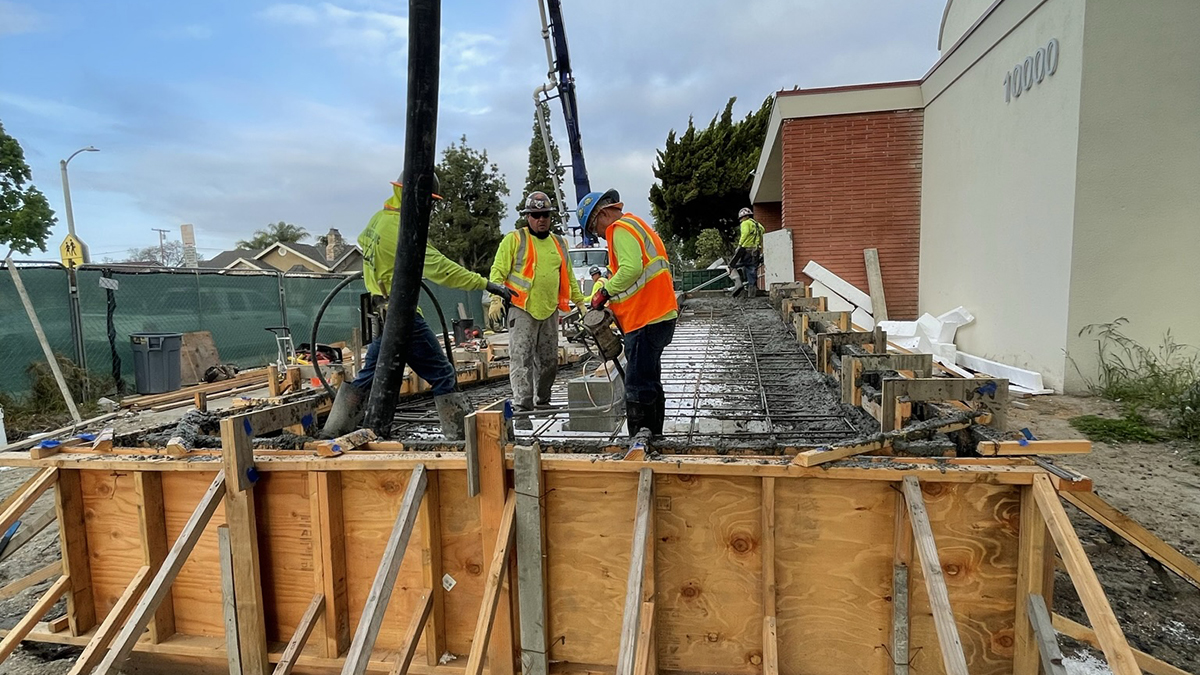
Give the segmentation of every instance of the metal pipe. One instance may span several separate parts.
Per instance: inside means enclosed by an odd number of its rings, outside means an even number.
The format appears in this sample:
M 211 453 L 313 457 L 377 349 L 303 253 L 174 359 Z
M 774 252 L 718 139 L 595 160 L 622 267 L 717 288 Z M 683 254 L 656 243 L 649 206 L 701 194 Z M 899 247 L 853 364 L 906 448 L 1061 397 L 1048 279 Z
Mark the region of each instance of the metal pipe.
M 390 437 L 397 396 L 403 376 L 420 288 L 431 212 L 436 148 L 441 27 L 440 22 L 440 0 L 409 0 L 409 42 L 406 129 L 403 180 L 406 190 L 400 212 L 400 223 L 392 284 L 375 377 L 367 405 L 364 424 L 383 438 Z

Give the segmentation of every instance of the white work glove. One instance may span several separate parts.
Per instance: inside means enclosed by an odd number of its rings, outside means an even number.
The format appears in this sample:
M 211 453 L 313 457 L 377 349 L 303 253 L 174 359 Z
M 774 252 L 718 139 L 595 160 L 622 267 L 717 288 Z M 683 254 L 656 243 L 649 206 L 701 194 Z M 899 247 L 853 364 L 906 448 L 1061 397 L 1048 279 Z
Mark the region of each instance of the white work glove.
M 491 300 L 488 311 L 488 318 L 492 325 L 500 325 L 502 320 L 504 308 L 504 301 L 502 297 L 498 295 L 494 295 Z

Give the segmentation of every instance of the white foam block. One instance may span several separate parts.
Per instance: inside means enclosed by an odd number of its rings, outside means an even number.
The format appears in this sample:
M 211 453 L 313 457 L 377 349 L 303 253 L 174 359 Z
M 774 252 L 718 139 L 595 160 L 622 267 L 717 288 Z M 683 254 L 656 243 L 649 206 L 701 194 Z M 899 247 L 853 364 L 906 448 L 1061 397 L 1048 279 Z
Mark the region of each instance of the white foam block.
M 938 337 L 938 342 L 954 342 L 958 328 L 969 324 L 974 321 L 974 316 L 961 305 L 955 309 L 938 316 L 937 319 L 942 322 L 942 328 Z
M 867 294 L 814 261 L 810 261 L 803 269 L 803 273 L 814 280 L 822 283 L 834 292 L 855 305 L 862 308 L 873 315 L 874 313 L 870 298 Z
M 874 330 L 875 322 L 872 316 L 863 309 L 857 307 L 852 311 L 851 322 L 866 331 Z
M 936 342 L 943 341 L 939 339 L 942 333 L 943 324 L 940 320 L 927 313 L 925 313 L 917 320 L 918 334 L 922 334 L 932 342 Z
M 886 332 L 889 338 L 902 338 L 915 337 L 918 331 L 917 322 L 913 321 L 890 321 L 878 321 L 879 327 Z
M 819 281 L 814 281 L 810 286 L 813 297 L 823 297 L 827 298 L 827 310 L 833 312 L 853 312 L 857 307 Z
M 980 373 L 985 373 L 994 377 L 1005 378 L 1011 383 L 1032 391 L 1039 392 L 1046 390 L 1040 373 L 1001 363 L 960 351 L 956 355 L 956 362 L 960 365 Z

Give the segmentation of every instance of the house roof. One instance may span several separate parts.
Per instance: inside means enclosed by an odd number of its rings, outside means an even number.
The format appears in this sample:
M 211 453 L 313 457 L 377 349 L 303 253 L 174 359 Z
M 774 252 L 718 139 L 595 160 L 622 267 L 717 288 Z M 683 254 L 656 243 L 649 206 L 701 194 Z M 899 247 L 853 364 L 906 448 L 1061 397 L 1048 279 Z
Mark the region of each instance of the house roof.
M 350 245 L 337 261 L 328 261 L 325 256 L 325 250 L 321 247 L 309 244 L 297 243 L 276 243 L 263 249 L 235 249 L 221 252 L 209 259 L 198 263 L 198 267 L 214 269 L 226 269 L 240 264 L 241 268 L 249 267 L 267 270 L 274 270 L 278 269 L 262 259 L 277 249 L 286 249 L 287 253 L 301 257 L 329 272 L 342 273 L 361 269 L 361 252 L 356 246 Z M 285 270 L 278 270 L 288 272 L 296 271 L 311 272 L 315 271 L 307 268 L 297 270 L 298 265 L 292 264 Z
M 205 268 L 223 269 L 240 259 L 252 260 L 262 251 L 250 249 L 234 249 L 232 250 L 224 251 L 216 255 L 209 259 L 198 262 L 198 267 Z

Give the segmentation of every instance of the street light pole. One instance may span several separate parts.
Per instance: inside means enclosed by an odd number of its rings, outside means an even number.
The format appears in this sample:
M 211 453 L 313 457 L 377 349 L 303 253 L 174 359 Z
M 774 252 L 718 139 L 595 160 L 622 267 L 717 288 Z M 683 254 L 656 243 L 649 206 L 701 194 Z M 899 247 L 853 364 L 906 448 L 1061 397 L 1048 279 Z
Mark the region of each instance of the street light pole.
M 76 234 L 71 200 L 69 187 L 68 172 L 68 163 L 77 155 L 83 152 L 96 152 L 99 150 L 93 146 L 88 146 L 78 150 L 73 153 L 65 160 L 60 160 L 60 166 L 68 228 L 70 236 L 77 238 Z M 84 263 L 90 263 L 90 255 L 85 244 L 82 248 Z

